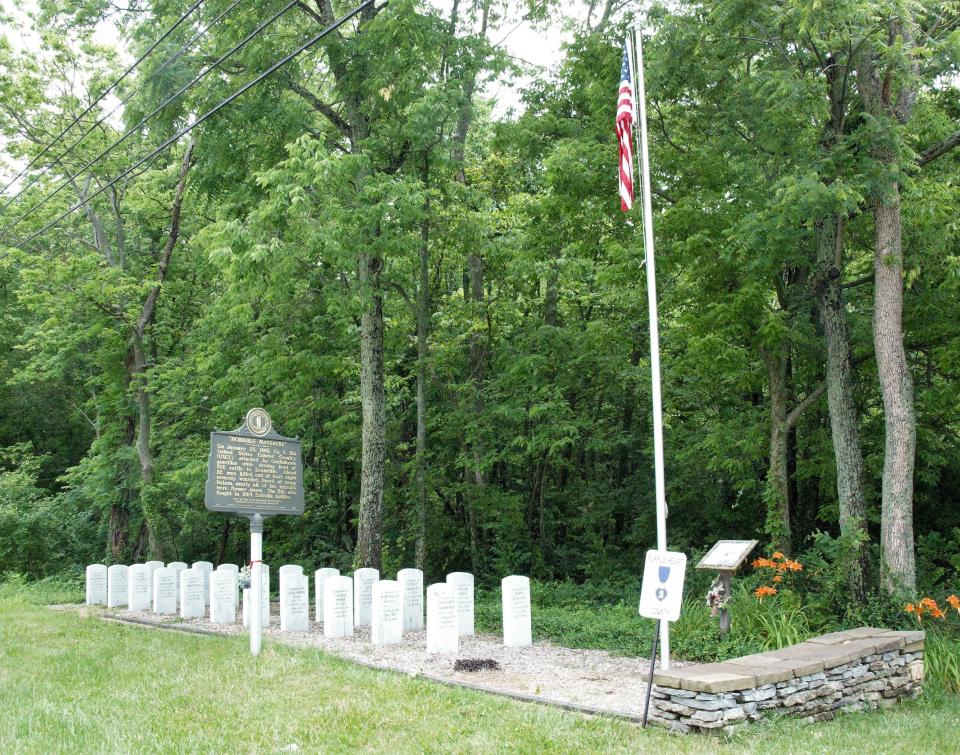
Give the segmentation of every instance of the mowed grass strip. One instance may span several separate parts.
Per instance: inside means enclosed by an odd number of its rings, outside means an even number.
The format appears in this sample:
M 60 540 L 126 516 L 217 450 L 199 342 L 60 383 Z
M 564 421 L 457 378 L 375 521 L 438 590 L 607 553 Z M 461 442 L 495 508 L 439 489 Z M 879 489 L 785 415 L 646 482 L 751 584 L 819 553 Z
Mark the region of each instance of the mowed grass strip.
M 0 752 L 59 753 L 181 753 L 351 752 L 576 753 L 611 752 L 853 752 L 872 747 L 881 752 L 957 752 L 960 723 L 960 702 L 942 695 L 882 713 L 858 714 L 815 726 L 786 721 L 758 727 L 729 741 L 671 734 L 612 719 L 592 718 L 360 667 L 315 651 L 268 644 L 256 660 L 249 656 L 246 637 L 220 638 L 125 626 L 9 600 L 0 600 Z

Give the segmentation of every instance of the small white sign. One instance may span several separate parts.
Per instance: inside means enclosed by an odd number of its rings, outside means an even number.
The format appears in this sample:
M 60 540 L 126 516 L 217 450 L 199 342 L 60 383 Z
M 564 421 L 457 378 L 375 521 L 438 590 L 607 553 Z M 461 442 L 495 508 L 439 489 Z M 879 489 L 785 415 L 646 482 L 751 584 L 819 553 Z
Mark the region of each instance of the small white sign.
M 650 550 L 646 555 L 639 608 L 640 615 L 649 618 L 670 621 L 675 621 L 680 617 L 685 570 L 687 558 L 684 553 L 677 552 Z

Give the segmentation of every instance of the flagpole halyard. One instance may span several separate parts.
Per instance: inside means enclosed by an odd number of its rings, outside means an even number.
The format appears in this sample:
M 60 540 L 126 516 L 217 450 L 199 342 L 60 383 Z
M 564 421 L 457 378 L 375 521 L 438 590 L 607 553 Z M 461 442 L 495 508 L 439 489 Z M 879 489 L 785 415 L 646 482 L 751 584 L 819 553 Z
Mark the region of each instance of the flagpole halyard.
M 667 551 L 666 523 L 667 511 L 665 495 L 661 377 L 656 276 L 654 256 L 653 218 L 650 179 L 642 40 L 639 29 L 633 29 L 627 36 L 627 49 L 632 69 L 631 73 L 636 86 L 635 111 L 639 142 L 638 158 L 641 183 L 643 219 L 643 236 L 647 285 L 650 338 L 651 392 L 654 435 L 655 485 L 656 499 L 657 545 L 659 551 Z M 670 669 L 669 622 L 663 621 L 660 625 L 661 667 L 665 669 Z

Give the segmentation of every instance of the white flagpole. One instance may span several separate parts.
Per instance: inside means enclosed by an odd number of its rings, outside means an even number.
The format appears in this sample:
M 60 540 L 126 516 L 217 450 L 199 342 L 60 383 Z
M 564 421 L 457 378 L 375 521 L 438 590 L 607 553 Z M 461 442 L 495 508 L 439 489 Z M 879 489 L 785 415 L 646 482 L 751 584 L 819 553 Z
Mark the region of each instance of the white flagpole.
M 649 163 L 642 39 L 639 29 L 635 29 L 627 36 L 627 47 L 635 83 L 635 119 L 638 125 L 640 148 L 638 156 L 641 180 L 645 259 L 648 299 L 654 440 L 657 533 L 657 546 L 659 551 L 667 551 L 665 485 L 664 470 L 662 404 L 661 391 L 658 315 L 654 253 L 653 221 Z M 661 665 L 665 670 L 670 668 L 669 622 L 661 621 L 660 626 Z

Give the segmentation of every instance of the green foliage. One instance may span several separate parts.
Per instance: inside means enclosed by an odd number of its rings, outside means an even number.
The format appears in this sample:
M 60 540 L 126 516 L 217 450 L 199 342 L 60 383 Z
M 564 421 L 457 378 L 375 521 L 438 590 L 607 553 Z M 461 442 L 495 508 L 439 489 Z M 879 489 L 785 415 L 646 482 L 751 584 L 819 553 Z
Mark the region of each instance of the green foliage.
M 31 581 L 23 574 L 15 572 L 0 573 L 0 603 L 7 604 L 33 605 L 74 604 L 84 602 L 84 585 L 82 576 L 75 573 L 54 575 Z
M 928 632 L 925 645 L 924 657 L 925 671 L 925 680 L 936 688 L 952 694 L 960 694 L 960 638 L 950 636 L 937 632 Z

